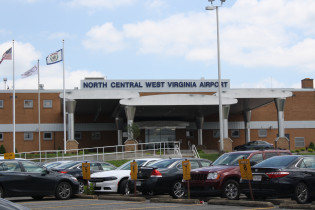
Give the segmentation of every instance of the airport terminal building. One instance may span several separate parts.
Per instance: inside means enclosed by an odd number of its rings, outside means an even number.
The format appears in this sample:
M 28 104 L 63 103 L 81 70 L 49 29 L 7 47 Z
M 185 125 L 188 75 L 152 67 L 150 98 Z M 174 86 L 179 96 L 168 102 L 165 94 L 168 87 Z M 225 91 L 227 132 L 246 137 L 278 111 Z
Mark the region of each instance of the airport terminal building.
M 132 134 L 128 129 L 128 125 L 137 124 L 140 129 L 140 136 L 136 139 L 140 142 L 156 142 L 179 141 L 182 149 L 187 149 L 192 144 L 199 145 L 206 149 L 219 150 L 219 141 L 220 137 L 218 83 L 216 79 L 184 80 L 107 80 L 103 78 L 85 78 L 78 89 L 67 89 L 65 96 L 62 90 L 15 90 L 15 127 L 13 123 L 13 90 L 0 90 L 0 145 L 3 144 L 7 152 L 13 152 L 13 133 L 15 129 L 15 145 L 17 152 L 38 151 L 41 144 L 41 150 L 49 150 L 64 149 L 63 99 L 66 99 L 66 132 L 67 140 L 77 140 L 79 148 L 118 145 L 124 144 L 126 140 L 132 138 Z M 313 85 L 313 79 L 306 78 L 301 81 L 301 88 L 297 89 L 287 88 L 245 89 L 236 89 L 230 88 L 230 80 L 222 80 L 223 133 L 224 143 L 229 143 L 233 147 L 253 140 L 263 140 L 273 143 L 276 147 L 295 149 L 308 147 L 311 142 L 315 142 L 315 91 Z

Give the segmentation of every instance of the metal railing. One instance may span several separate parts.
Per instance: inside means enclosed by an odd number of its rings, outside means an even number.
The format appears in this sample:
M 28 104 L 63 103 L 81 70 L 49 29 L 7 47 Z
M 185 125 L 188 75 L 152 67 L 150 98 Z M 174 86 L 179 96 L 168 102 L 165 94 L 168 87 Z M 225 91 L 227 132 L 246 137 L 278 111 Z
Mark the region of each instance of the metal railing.
M 200 158 L 200 156 L 197 149 L 195 145 L 193 144 L 191 148 L 192 148 L 192 151 L 195 158 Z
M 168 142 L 156 142 L 144 143 L 121 145 L 109 146 L 88 148 L 72 149 L 66 150 L 66 154 L 63 150 L 50 150 L 38 151 L 24 152 L 16 153 L 14 157 L 22 158 L 34 161 L 43 162 L 47 162 L 63 160 L 103 160 L 101 161 L 109 160 L 130 159 L 146 157 L 182 157 L 180 150 L 180 141 L 170 141 Z

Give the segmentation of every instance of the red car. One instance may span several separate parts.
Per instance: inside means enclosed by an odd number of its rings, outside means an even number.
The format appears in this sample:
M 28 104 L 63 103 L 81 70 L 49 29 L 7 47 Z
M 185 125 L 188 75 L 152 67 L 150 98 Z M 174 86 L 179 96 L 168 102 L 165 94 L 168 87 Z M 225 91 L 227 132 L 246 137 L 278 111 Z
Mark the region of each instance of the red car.
M 289 155 L 292 153 L 288 150 L 253 150 L 249 151 L 241 151 L 222 154 L 218 159 L 211 164 L 211 166 L 197 169 L 191 170 L 191 180 L 189 181 L 190 187 L 190 195 L 207 196 L 220 196 L 225 197 L 231 200 L 239 199 L 240 191 L 239 182 L 241 177 L 239 165 L 238 160 L 243 158 L 250 159 L 250 164 L 254 165 L 264 160 L 273 156 L 284 155 Z M 187 189 L 185 186 L 185 192 Z

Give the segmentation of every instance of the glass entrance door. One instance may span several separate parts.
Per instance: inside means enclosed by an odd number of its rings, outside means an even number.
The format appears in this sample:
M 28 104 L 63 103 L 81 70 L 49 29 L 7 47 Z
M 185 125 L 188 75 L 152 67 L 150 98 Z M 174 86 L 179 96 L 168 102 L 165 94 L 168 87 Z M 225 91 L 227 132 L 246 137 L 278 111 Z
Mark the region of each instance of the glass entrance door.
M 157 129 L 146 129 L 145 132 L 145 141 L 146 143 L 155 142 L 167 142 L 174 141 L 176 140 L 175 129 L 159 128 L 155 128 Z M 168 146 L 168 145 L 169 144 L 165 145 Z

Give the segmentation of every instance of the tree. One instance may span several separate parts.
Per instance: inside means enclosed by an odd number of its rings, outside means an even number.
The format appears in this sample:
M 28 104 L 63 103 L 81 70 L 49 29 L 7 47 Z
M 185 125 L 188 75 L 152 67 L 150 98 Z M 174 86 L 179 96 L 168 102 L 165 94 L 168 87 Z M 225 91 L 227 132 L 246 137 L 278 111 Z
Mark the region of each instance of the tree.
M 132 123 L 131 127 L 129 124 L 130 131 L 133 133 L 133 139 L 137 140 L 137 139 L 140 135 L 140 130 L 139 126 L 135 123 Z
M 0 147 L 0 154 L 2 154 L 6 153 L 6 150 L 4 146 L 2 144 Z

